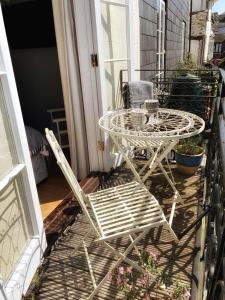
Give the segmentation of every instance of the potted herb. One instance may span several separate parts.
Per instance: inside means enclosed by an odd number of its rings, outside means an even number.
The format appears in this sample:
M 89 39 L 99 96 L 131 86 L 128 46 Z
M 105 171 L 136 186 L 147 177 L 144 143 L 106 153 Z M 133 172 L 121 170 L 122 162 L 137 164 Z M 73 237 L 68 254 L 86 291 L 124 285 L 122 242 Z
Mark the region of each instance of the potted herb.
M 193 175 L 197 170 L 201 164 L 204 152 L 204 148 L 200 145 L 199 146 L 198 140 L 191 139 L 187 139 L 187 140 L 177 146 L 175 150 L 175 159 L 177 164 L 177 168 L 180 173 L 187 175 Z

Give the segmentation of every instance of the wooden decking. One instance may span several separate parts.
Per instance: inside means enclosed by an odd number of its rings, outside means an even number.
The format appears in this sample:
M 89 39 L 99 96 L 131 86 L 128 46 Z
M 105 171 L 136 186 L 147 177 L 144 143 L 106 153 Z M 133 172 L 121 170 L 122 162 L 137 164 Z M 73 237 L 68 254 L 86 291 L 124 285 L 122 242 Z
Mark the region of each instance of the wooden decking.
M 49 300 L 68 299 L 86 299 L 92 289 L 92 285 L 87 265 L 84 254 L 82 250 L 75 256 L 71 256 L 73 247 L 81 240 L 85 233 L 87 228 L 83 215 L 80 215 L 76 221 L 59 240 L 48 258 L 45 259 L 42 272 L 35 299 Z M 177 282 L 185 284 L 187 288 L 191 288 L 193 260 L 195 253 L 195 233 L 194 229 L 192 230 L 178 242 L 174 242 L 166 230 L 161 228 L 151 230 L 138 247 L 147 249 L 158 253 L 160 258 L 159 263 L 159 267 L 167 274 L 171 281 L 171 285 L 169 285 L 167 291 L 156 288 L 152 285 L 151 299 L 168 299 L 167 293 Z M 184 200 L 184 205 L 177 205 L 176 214 L 173 225 L 174 230 L 178 233 L 182 231 L 196 219 L 198 202 L 202 199 L 202 189 L 200 177 L 200 173 L 188 178 L 181 175 L 174 171 L 174 176 L 177 183 L 177 187 L 181 194 Z M 89 238 L 90 246 L 88 249 L 94 268 L 95 277 L 97 281 L 105 274 L 115 258 L 104 248 L 100 245 L 93 243 L 93 239 Z M 170 206 L 171 191 L 163 176 L 159 175 L 152 178 L 152 183 L 148 182 L 150 186 L 150 191 L 154 194 L 161 204 L 166 215 L 169 214 Z M 133 177 L 128 169 L 122 168 L 116 171 L 107 181 L 102 184 L 102 188 L 116 185 L 130 181 Z M 124 299 L 123 294 L 119 293 L 112 285 L 109 280 L 100 291 L 96 299 Z M 122 251 L 126 247 L 128 240 L 122 238 L 113 242 L 114 246 Z

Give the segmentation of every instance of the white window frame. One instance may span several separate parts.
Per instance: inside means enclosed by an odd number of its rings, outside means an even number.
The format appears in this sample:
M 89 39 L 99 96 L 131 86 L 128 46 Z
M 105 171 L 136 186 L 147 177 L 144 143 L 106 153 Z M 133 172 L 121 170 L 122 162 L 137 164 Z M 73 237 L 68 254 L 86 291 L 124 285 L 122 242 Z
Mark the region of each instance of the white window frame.
M 100 0 L 100 3 L 106 3 L 104 4 L 120 7 L 122 7 L 126 9 L 127 18 L 126 19 L 126 25 L 127 33 L 126 31 L 127 39 L 127 56 L 125 57 L 121 57 L 104 60 L 104 64 L 106 63 L 117 62 L 122 61 L 127 62 L 128 70 L 128 81 L 130 81 L 134 79 L 134 56 L 133 45 L 132 48 L 133 42 L 132 18 L 133 8 L 133 1 L 127 0 L 125 0 L 125 3 L 121 3 L 113 1 Z
M 164 76 L 165 58 L 165 14 L 166 14 L 165 7 L 165 1 L 163 0 L 158 0 L 158 9 L 157 7 L 158 12 L 157 25 L 157 54 L 156 52 L 157 58 L 157 72 L 156 77 L 161 78 Z
M 186 25 L 185 21 L 182 21 L 182 28 L 181 43 L 181 59 L 183 62 L 185 55 L 185 41 L 186 29 Z
M 222 47 L 222 43 L 218 42 L 220 43 L 217 42 L 216 44 L 215 42 L 214 51 L 215 49 L 214 53 L 221 53 Z
M 6 108 L 9 115 L 9 120 L 12 130 L 15 147 L 18 160 L 18 164 L 0 181 L 0 192 L 11 183 L 13 179 L 22 176 L 24 187 L 25 197 L 23 200 L 29 214 L 29 219 L 31 220 L 32 232 L 33 233 L 28 240 L 27 245 L 23 253 L 6 283 L 0 280 L 0 299 L 20 299 L 27 290 L 35 272 L 40 263 L 43 253 L 47 246 L 45 234 L 37 191 L 30 156 L 23 119 L 12 66 L 5 30 L 1 7 L 0 8 L 0 73 L 5 99 Z

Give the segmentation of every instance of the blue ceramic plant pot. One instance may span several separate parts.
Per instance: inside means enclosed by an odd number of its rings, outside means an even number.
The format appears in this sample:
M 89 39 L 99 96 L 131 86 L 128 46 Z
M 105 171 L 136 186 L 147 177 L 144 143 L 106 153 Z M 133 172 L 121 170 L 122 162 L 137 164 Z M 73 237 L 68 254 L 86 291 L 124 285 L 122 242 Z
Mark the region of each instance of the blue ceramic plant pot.
M 192 175 L 194 174 L 201 164 L 203 156 L 203 152 L 197 155 L 190 155 L 182 154 L 176 151 L 175 152 L 175 157 L 177 165 L 177 169 L 183 174 L 188 175 Z

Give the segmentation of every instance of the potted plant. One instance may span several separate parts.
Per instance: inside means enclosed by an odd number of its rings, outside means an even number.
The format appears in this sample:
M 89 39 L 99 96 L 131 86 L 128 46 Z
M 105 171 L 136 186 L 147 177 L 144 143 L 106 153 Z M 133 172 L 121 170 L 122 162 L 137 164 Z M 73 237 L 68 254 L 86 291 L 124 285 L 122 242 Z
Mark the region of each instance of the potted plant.
M 201 164 L 204 153 L 204 147 L 200 146 L 198 140 L 190 139 L 188 139 L 178 145 L 175 150 L 175 158 L 177 166 L 177 170 L 181 173 L 187 175 L 193 175 L 197 170 Z

